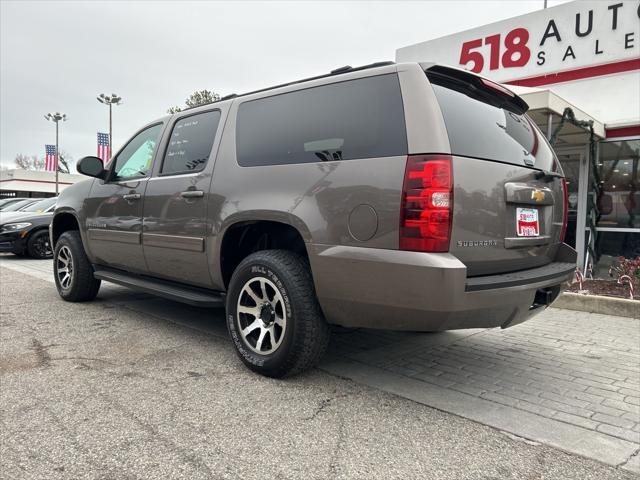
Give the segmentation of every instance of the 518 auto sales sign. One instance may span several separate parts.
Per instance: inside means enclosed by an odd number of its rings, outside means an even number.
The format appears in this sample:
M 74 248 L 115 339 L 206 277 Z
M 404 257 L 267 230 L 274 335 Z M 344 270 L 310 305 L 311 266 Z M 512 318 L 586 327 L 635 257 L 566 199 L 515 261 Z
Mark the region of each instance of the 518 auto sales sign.
M 498 81 L 505 82 L 599 65 L 615 63 L 623 68 L 637 69 L 640 61 L 640 1 L 617 1 L 598 0 L 594 1 L 575 1 L 437 39 L 401 48 L 396 53 L 396 61 L 420 61 L 442 63 L 467 69 Z

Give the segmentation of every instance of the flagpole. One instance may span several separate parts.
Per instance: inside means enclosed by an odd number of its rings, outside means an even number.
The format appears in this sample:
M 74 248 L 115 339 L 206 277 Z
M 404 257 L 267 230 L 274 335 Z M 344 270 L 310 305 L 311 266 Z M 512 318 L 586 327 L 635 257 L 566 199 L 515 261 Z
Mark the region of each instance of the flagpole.
M 57 120 L 55 123 L 56 127 L 56 153 L 55 176 L 55 193 L 57 197 L 59 193 L 59 178 L 58 173 L 59 151 L 59 128 Z
M 56 128 L 56 136 L 55 167 L 55 191 L 56 197 L 59 193 L 59 176 L 58 172 L 59 162 L 59 122 L 67 120 L 66 114 L 62 114 L 59 112 L 53 113 L 55 114 L 49 113 L 44 116 L 46 120 L 55 122 Z
M 120 105 L 122 98 L 118 96 L 113 92 L 110 96 L 105 94 L 101 94 L 95 98 L 99 101 L 99 102 L 109 107 L 109 156 L 113 155 L 112 154 L 112 105 Z
M 111 156 L 112 148 L 112 103 L 109 103 L 109 156 Z

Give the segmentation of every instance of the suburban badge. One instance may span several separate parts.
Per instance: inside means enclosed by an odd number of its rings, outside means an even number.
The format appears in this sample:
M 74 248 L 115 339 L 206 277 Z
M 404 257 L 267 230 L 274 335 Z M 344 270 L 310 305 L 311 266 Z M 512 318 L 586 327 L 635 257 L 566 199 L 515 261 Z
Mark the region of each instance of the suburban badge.
M 497 241 L 493 240 L 487 240 L 473 241 L 469 240 L 471 241 L 457 241 L 457 246 L 460 247 L 484 247 L 497 246 Z

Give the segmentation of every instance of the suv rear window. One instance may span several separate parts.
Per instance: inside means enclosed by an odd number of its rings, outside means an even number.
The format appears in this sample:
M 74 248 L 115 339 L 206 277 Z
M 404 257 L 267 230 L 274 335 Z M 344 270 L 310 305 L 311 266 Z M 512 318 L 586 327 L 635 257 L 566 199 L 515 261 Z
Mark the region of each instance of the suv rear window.
M 443 115 L 451 147 L 451 154 L 456 155 L 487 159 L 545 170 L 553 170 L 555 162 L 553 151 L 544 137 L 526 114 L 520 115 L 511 111 L 486 103 L 459 90 L 436 84 L 432 81 L 432 85 Z
M 398 78 L 394 73 L 320 86 L 245 102 L 239 106 L 236 133 L 238 163 L 242 166 L 260 166 L 407 155 L 407 145 L 403 106 Z

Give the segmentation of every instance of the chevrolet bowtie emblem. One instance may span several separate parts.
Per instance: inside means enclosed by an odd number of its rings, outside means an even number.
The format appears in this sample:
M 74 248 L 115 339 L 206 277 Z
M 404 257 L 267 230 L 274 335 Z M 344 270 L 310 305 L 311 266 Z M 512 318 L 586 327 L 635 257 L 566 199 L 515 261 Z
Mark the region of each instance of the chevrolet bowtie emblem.
M 531 191 L 531 199 L 534 200 L 539 203 L 540 202 L 544 201 L 545 197 L 545 192 L 541 190 L 536 190 Z

